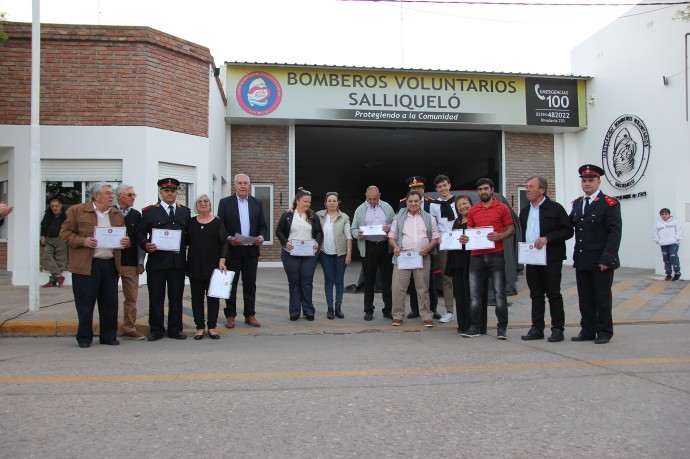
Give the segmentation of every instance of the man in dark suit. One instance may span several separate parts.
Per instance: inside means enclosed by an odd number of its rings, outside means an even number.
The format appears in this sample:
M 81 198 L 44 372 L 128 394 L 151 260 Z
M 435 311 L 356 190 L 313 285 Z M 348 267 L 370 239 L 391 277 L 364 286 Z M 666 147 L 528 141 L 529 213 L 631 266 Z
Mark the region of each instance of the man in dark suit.
M 581 316 L 581 331 L 572 341 L 594 341 L 598 344 L 608 343 L 613 335 L 612 314 L 612 291 L 613 271 L 620 266 L 618 254 L 622 231 L 622 222 L 620 204 L 617 200 L 600 192 L 600 177 L 604 175 L 604 169 L 587 163 L 579 168 L 581 183 L 584 195 L 574 200 L 570 218 L 575 230 L 575 241 L 573 264 L 576 271 L 576 278 Z
M 235 194 L 221 199 L 218 208 L 218 216 L 225 226 L 229 243 L 229 249 L 226 261 L 226 266 L 228 270 L 235 272 L 230 298 L 226 300 L 226 306 L 224 313 L 227 320 L 226 328 L 234 328 L 235 324 L 238 280 L 240 272 L 242 276 L 245 323 L 251 326 L 261 327 L 255 315 L 256 280 L 260 248 L 268 234 L 263 210 L 261 202 L 249 194 L 250 188 L 250 178 L 245 174 L 237 174 L 234 179 Z M 247 237 L 257 237 L 252 244 L 246 245 L 234 237 L 238 234 Z
M 166 286 L 167 284 L 169 308 L 168 315 L 168 337 L 180 340 L 187 339 L 183 333 L 182 310 L 182 303 L 185 281 L 186 257 L 186 232 L 191 216 L 189 208 L 176 203 L 180 182 L 173 178 L 167 178 L 157 181 L 161 198 L 159 202 L 142 209 L 142 217 L 137 232 L 138 244 L 148 252 L 148 259 L 146 263 L 147 281 L 149 296 L 149 316 L 150 334 L 147 340 L 154 341 L 161 339 L 165 335 L 164 316 L 164 307 Z M 156 243 L 152 242 L 154 230 L 173 230 L 180 231 L 180 245 L 178 250 L 158 250 Z
M 526 195 L 530 203 L 521 210 L 519 219 L 523 230 L 523 241 L 533 245 L 538 249 L 545 247 L 546 253 L 546 265 L 526 265 L 526 277 L 532 304 L 532 326 L 527 334 L 522 336 L 522 340 L 535 340 L 544 338 L 545 295 L 548 299 L 550 310 L 552 335 L 548 338 L 548 342 L 559 342 L 564 340 L 565 315 L 561 287 L 562 265 L 566 255 L 565 241 L 573 236 L 573 228 L 567 213 L 561 205 L 545 196 L 549 185 L 542 176 L 532 176 L 526 180 Z

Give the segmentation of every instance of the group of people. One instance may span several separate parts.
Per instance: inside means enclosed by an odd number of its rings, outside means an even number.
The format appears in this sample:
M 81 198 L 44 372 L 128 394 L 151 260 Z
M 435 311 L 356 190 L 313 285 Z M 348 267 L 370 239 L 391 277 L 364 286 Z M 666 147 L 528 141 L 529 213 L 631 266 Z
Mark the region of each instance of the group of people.
M 452 196 L 450 178 L 440 174 L 433 182 L 439 198 L 424 197 L 425 178 L 416 176 L 407 179 L 409 190 L 396 213 L 374 185 L 365 190 L 365 201 L 356 209 L 352 221 L 341 209 L 338 192 L 325 193 L 324 210 L 313 212 L 311 192 L 299 187 L 291 208 L 280 216 L 276 230 L 289 287 L 289 320 L 314 320 L 313 277 L 319 261 L 323 269 L 328 319 L 345 318 L 342 308 L 345 270 L 352 260 L 353 239 L 361 254 L 364 282 L 364 321 L 373 320 L 375 288 L 380 281 L 383 302 L 382 315 L 398 327 L 406 318 L 420 317 L 424 327 L 433 327 L 433 318 L 446 323 L 457 320 L 459 334 L 469 338 L 487 333 L 487 299 L 490 287 L 496 302 L 497 339 L 506 339 L 508 317 L 503 241 L 513 236 L 516 223 L 522 226 L 524 242 L 537 250 L 546 247 L 545 263 L 526 264 L 526 277 L 532 303 L 532 326 L 523 340 L 544 339 L 545 307 L 548 298 L 551 318 L 551 342 L 564 341 L 565 316 L 560 286 L 566 240 L 576 235 L 573 259 L 582 318 L 580 333 L 571 340 L 607 343 L 613 336 L 611 294 L 613 271 L 620 266 L 618 252 L 622 228 L 619 202 L 599 190 L 602 168 L 586 164 L 579 169 L 584 195 L 574 201 L 569 215 L 561 205 L 547 197 L 548 185 L 544 177 L 532 176 L 525 183 L 528 205 L 521 210 L 518 223 L 513 221 L 509 207 L 495 199 L 493 180 L 483 177 L 476 182 L 478 204 L 469 195 Z M 210 197 L 204 193 L 196 198 L 193 211 L 177 203 L 179 181 L 169 177 L 158 181 L 160 200 L 139 212 L 132 207 L 136 196 L 133 186 L 122 184 L 114 191 L 108 183 L 95 183 L 91 190 L 92 201 L 68 208 L 57 237 L 67 245 L 79 325 L 77 339 L 79 346 L 88 348 L 93 340 L 93 309 L 98 302 L 100 321 L 100 344 L 117 345 L 118 278 L 122 279 L 124 300 L 123 338 L 143 340 L 135 325 L 138 278 L 146 269 L 149 298 L 149 342 L 165 337 L 182 340 L 188 338 L 183 332 L 182 305 L 185 277 L 189 277 L 197 341 L 207 335 L 216 340 L 220 299 L 207 295 L 214 270 L 235 272 L 224 312 L 227 328 L 235 328 L 238 281 L 242 276 L 245 324 L 260 328 L 255 309 L 256 285 L 259 251 L 268 232 L 261 202 L 249 194 L 250 178 L 240 173 L 234 179 L 235 193 L 220 200 L 218 214 L 214 216 Z M 438 314 L 434 270 L 437 264 L 441 269 L 446 313 Z M 95 237 L 95 229 L 125 228 L 115 246 Z M 438 250 L 443 238 L 457 238 L 461 245 L 451 250 Z M 466 247 L 476 237 L 474 229 L 482 229 L 486 245 Z M 52 220 L 47 218 L 45 240 L 53 239 Z M 167 330 L 163 319 L 166 291 L 169 305 Z M 408 291 L 411 311 L 404 315 Z M 56 219 L 58 214 L 51 203 L 51 213 Z M 63 284 L 57 276 L 54 285 Z
M 241 274 L 243 283 L 245 324 L 256 327 L 261 326 L 254 316 L 255 282 L 259 251 L 267 232 L 261 203 L 249 195 L 249 177 L 240 173 L 235 179 L 235 194 L 221 200 L 219 214 L 214 216 L 209 195 L 201 194 L 194 202 L 194 216 L 189 208 L 177 203 L 180 182 L 172 177 L 158 180 L 159 201 L 138 211 L 132 207 L 137 196 L 132 186 L 123 183 L 114 191 L 109 183 L 96 183 L 91 188 L 92 201 L 70 207 L 60 228 L 59 237 L 69 248 L 68 270 L 72 273 L 72 282 L 79 324 L 76 338 L 80 347 L 89 348 L 93 340 L 93 311 L 97 302 L 100 321 L 100 344 L 117 345 L 118 279 L 122 279 L 124 301 L 122 338 L 137 340 L 148 339 L 136 330 L 138 277 L 146 270 L 149 299 L 149 341 L 156 341 L 166 336 L 180 340 L 188 338 L 183 332 L 182 308 L 185 277 L 189 277 L 195 328 L 194 340 L 200 340 L 207 334 L 212 339 L 220 339 L 216 330 L 220 304 L 219 298 L 208 296 L 209 284 L 214 270 L 235 272 L 230 297 L 226 299 L 226 328 L 235 327 L 237 285 Z M 166 292 L 168 300 L 168 315 L 167 330 L 164 319 Z M 251 244 L 245 245 L 243 237 L 254 236 Z M 109 242 L 108 233 L 114 238 L 122 237 Z M 123 228 L 122 232 L 114 231 L 115 226 Z

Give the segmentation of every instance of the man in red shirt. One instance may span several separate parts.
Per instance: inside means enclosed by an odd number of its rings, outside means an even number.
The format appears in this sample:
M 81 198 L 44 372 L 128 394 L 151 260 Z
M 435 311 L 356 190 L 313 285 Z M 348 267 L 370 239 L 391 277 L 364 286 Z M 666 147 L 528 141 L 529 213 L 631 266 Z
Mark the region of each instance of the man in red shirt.
M 468 217 L 468 233 L 470 228 L 490 227 L 494 229 L 485 237 L 494 243 L 494 248 L 476 249 L 471 250 L 469 282 L 470 280 L 470 327 L 461 335 L 465 337 L 475 337 L 480 335 L 480 328 L 481 308 L 486 306 L 482 304 L 482 295 L 485 282 L 490 277 L 493 281 L 493 286 L 496 298 L 497 334 L 498 339 L 505 340 L 508 320 L 503 239 L 510 237 L 514 234 L 514 224 L 509 207 L 493 199 L 494 183 L 490 178 L 480 178 L 476 184 L 478 194 L 481 202 L 475 205 L 470 209 Z M 470 240 L 466 232 L 459 240 L 466 245 Z

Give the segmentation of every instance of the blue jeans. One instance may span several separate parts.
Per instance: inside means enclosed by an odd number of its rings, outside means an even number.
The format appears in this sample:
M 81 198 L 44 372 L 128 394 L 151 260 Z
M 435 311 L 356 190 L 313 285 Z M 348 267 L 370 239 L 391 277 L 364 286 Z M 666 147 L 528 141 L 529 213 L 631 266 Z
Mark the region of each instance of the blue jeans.
M 672 245 L 661 246 L 661 250 L 665 268 L 665 272 L 667 276 L 672 275 L 672 271 L 675 273 L 680 273 L 680 267 L 678 253 L 679 248 L 679 244 L 670 244 Z
M 482 311 L 482 308 L 486 308 L 486 303 L 481 302 L 484 289 L 484 285 L 488 278 L 492 278 L 496 301 L 495 311 L 498 322 L 498 328 L 506 328 L 508 324 L 508 311 L 507 307 L 504 252 L 502 251 L 480 255 L 472 255 L 470 258 L 470 271 L 469 275 L 470 293 L 470 326 L 479 330 Z
M 325 294 L 328 308 L 332 309 L 334 304 L 333 297 L 333 289 L 335 285 L 335 304 L 341 305 L 342 303 L 344 288 L 344 275 L 346 267 L 345 260 L 346 256 L 331 255 L 321 252 L 319 258 L 323 270 L 325 287 Z
M 313 278 L 318 260 L 318 256 L 293 256 L 284 250 L 281 250 L 281 258 L 289 283 L 289 315 L 299 315 L 302 311 L 305 315 L 315 315 L 315 310 L 312 300 L 313 282 Z

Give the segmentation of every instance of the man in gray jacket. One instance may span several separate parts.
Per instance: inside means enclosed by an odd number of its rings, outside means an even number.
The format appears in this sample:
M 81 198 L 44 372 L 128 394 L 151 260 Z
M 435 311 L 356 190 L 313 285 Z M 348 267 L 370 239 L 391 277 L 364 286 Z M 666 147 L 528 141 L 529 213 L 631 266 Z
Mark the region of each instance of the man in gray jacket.
M 391 285 L 392 279 L 392 261 L 386 234 L 390 231 L 390 226 L 395 213 L 389 204 L 380 200 L 381 194 L 378 188 L 372 185 L 366 189 L 366 201 L 356 209 L 351 227 L 352 236 L 357 241 L 358 249 L 362 258 L 362 266 L 364 274 L 365 291 L 364 296 L 364 319 L 370 322 L 373 318 L 374 304 L 374 293 L 377 271 L 380 271 L 382 290 L 382 297 L 384 304 L 382 311 L 383 317 L 391 319 L 392 303 Z M 364 235 L 363 228 L 381 225 L 385 234 L 377 235 Z

